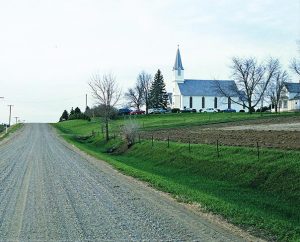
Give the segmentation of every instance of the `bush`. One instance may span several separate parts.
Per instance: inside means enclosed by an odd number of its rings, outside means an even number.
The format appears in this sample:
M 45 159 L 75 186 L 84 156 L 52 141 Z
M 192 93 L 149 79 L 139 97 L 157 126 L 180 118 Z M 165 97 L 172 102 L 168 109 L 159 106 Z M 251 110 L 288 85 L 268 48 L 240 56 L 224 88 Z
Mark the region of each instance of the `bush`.
M 172 111 L 170 112 L 175 113 L 180 113 L 180 109 L 178 108 L 174 108 L 170 110 Z
M 123 139 L 126 141 L 127 145 L 128 148 L 134 144 L 138 131 L 139 127 L 138 123 L 134 120 L 130 119 L 130 120 L 126 122 L 122 128 L 122 131 Z
M 261 110 L 259 107 L 256 111 L 257 112 L 265 112 L 270 110 L 270 107 L 264 106 L 264 108 L 263 106 Z
M 104 117 L 105 109 L 104 111 L 105 107 L 102 105 L 97 105 L 99 106 L 95 106 L 90 109 L 86 112 L 87 115 L 91 117 L 93 116 L 98 117 Z M 111 119 L 116 119 L 118 116 L 118 109 L 114 108 L 115 107 L 110 107 L 110 111 L 108 112 L 110 112 L 109 117 Z
M 70 115 L 68 120 L 82 119 L 85 120 L 91 121 L 91 118 L 88 116 L 82 113 L 74 113 L 76 114 L 72 114 Z

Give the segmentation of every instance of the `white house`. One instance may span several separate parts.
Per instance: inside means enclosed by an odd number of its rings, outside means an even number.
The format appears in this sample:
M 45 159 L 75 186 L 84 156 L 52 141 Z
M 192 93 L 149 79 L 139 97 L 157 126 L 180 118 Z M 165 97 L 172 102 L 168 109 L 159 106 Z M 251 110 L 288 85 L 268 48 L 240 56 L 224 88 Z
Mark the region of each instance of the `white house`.
M 236 83 L 232 80 L 206 80 L 184 79 L 184 69 L 182 63 L 180 51 L 178 47 L 175 62 L 173 69 L 174 77 L 173 83 L 172 104 L 172 108 L 178 108 L 182 110 L 186 108 L 190 108 L 195 109 L 198 111 L 201 109 L 210 108 L 216 108 L 221 110 L 229 108 L 234 109 L 238 112 L 244 107 L 234 102 L 235 101 L 239 101 L 239 97 L 234 90 L 237 90 Z M 222 90 L 226 90 L 226 93 L 231 93 L 230 98 L 225 96 L 220 92 L 220 88 L 216 87 L 216 82 L 218 82 Z
M 278 108 L 279 110 L 277 111 L 300 111 L 300 80 L 299 83 L 295 83 L 289 82 L 290 83 L 285 83 L 281 93 L 281 97 L 279 101 Z M 274 110 L 272 109 L 272 111 L 276 111 Z

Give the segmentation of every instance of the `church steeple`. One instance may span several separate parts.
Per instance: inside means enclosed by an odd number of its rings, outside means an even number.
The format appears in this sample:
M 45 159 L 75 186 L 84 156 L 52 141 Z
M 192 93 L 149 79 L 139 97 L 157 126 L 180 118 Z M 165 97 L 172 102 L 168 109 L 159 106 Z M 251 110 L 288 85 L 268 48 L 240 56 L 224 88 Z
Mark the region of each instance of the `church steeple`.
M 179 71 L 184 70 L 182 63 L 181 56 L 179 48 L 179 45 L 177 50 L 175 62 L 173 69 L 174 70 L 178 70 L 176 71 L 181 70 Z
M 175 62 L 173 68 L 174 76 L 175 80 L 174 81 L 178 83 L 183 83 L 184 81 L 184 69 L 182 63 L 181 56 L 179 48 L 179 44 L 177 50 Z

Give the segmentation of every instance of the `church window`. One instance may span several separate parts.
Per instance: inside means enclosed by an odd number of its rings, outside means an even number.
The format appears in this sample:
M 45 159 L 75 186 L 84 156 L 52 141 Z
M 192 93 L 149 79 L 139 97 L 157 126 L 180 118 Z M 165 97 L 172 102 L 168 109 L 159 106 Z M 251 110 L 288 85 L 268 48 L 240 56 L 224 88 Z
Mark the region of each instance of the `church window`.
M 181 76 L 181 69 L 179 67 L 178 72 L 178 76 Z
M 218 106 L 217 101 L 218 103 L 217 97 L 215 97 L 214 100 L 214 108 L 218 108 Z
M 284 100 L 283 104 L 283 108 L 288 108 L 288 104 L 287 100 Z
M 193 99 L 194 98 L 190 97 L 189 102 L 189 107 L 192 108 L 193 106 Z
M 202 97 L 202 108 L 205 108 L 205 97 Z
M 228 97 L 228 109 L 231 109 L 231 99 L 232 98 Z

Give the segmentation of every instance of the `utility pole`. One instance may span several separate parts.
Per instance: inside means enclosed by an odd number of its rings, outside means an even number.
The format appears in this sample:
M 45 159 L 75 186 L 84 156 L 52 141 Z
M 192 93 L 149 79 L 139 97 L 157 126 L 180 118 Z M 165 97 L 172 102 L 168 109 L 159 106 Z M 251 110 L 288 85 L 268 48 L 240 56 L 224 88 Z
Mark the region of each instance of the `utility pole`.
M 10 128 L 11 120 L 11 109 L 13 105 L 8 105 L 9 107 L 9 126 Z
M 17 120 L 15 121 L 17 125 L 18 122 L 18 118 L 21 118 L 19 117 L 13 117 Z
M 85 104 L 86 108 L 85 111 L 87 108 L 87 93 L 86 95 L 86 106 Z

